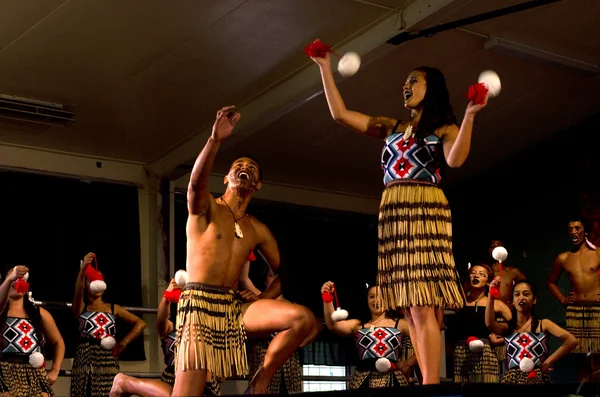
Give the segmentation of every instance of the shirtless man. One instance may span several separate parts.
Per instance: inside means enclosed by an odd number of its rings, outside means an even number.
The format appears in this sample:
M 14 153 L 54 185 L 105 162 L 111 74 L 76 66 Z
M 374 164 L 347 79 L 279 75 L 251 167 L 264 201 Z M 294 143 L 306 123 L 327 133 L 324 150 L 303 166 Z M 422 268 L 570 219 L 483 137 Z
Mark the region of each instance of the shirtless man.
M 273 374 L 297 349 L 306 345 L 316 336 L 314 315 L 307 308 L 272 299 L 282 294 L 280 281 L 277 276 L 248 308 L 242 318 L 241 304 L 235 293 L 243 266 L 251 251 L 259 248 L 275 272 L 279 269 L 280 259 L 278 247 L 274 237 L 265 225 L 245 212 L 253 194 L 262 187 L 259 165 L 251 158 L 243 157 L 236 160 L 224 180 L 226 192 L 216 200 L 209 192 L 208 179 L 221 142 L 229 136 L 240 118 L 233 105 L 218 111 L 211 135 L 196 161 L 191 174 L 187 195 L 189 217 L 187 223 L 187 265 L 188 281 L 181 295 L 178 307 L 177 332 L 176 377 L 172 396 L 198 396 L 203 394 L 207 370 L 212 372 L 218 379 L 247 374 L 248 368 L 245 345 L 246 337 L 264 337 L 274 332 L 278 333 L 270 345 L 263 365 L 250 382 L 246 393 L 265 393 Z
M 506 265 L 507 264 L 502 263 L 502 279 L 500 289 L 500 296 L 499 300 L 512 307 L 512 292 L 514 283 L 519 280 L 525 280 L 526 276 L 521 271 L 515 267 Z M 492 254 L 493 250 L 497 247 L 505 247 L 501 240 L 491 240 L 489 250 L 489 255 L 492 260 L 492 268 L 497 277 L 500 275 L 500 263 L 493 259 Z
M 586 379 L 598 369 L 600 346 L 600 277 L 598 273 L 600 266 L 600 251 L 587 240 L 587 233 L 582 219 L 574 218 L 568 224 L 568 233 L 573 245 L 571 250 L 560 254 L 556 257 L 549 277 L 547 281 L 547 285 L 552 295 L 562 304 L 566 306 L 566 329 L 578 339 L 579 345 L 572 353 L 591 353 L 580 375 L 580 381 L 593 379 Z M 567 275 L 570 285 L 570 293 L 566 298 L 558 287 L 557 282 L 563 272 Z

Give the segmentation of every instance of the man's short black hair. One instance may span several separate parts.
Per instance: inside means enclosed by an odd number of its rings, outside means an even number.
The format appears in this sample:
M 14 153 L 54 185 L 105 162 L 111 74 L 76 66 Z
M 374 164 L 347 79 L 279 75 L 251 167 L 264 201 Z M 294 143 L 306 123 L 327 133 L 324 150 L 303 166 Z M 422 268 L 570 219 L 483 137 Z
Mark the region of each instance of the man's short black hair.
M 583 226 L 584 232 L 589 232 L 590 228 L 590 224 L 588 220 L 584 217 L 580 215 L 576 214 L 569 217 L 567 224 L 576 222 L 580 222 Z

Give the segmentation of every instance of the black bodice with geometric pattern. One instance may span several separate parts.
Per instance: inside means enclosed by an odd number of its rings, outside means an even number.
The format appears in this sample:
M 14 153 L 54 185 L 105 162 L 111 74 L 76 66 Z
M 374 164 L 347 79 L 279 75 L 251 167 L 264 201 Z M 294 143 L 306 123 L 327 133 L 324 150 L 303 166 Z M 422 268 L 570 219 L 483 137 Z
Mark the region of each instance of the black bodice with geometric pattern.
M 544 333 L 523 332 L 521 333 L 515 333 L 509 336 L 505 337 L 506 354 L 508 362 L 509 369 L 520 368 L 520 363 L 523 358 L 527 357 L 533 360 L 536 368 L 539 368 L 542 363 L 544 362 L 548 355 L 547 335 Z
M 392 181 L 398 179 L 412 179 L 423 180 L 438 184 L 441 182 L 441 166 L 443 162 L 443 157 L 442 140 L 434 134 L 430 135 L 424 138 L 422 144 L 419 144 L 414 135 L 407 139 L 404 138 L 404 132 L 396 133 L 395 131 L 386 138 L 385 145 L 382 151 L 381 160 L 381 166 L 384 172 L 384 184 L 386 185 Z
M 401 355 L 402 333 L 397 329 L 393 327 L 375 327 L 371 328 L 363 328 L 358 330 L 355 336 L 355 340 L 356 346 L 359 352 L 359 356 L 360 360 L 378 359 L 384 357 L 391 361 L 396 362 L 400 359 Z
M 106 336 L 111 336 L 115 337 L 116 333 L 115 318 L 112 313 L 104 312 L 86 311 L 79 315 L 78 319 L 79 321 L 79 325 L 80 337 L 82 338 L 101 339 Z
M 165 365 L 168 367 L 174 366 L 175 360 L 175 351 L 176 331 L 171 333 L 161 340 L 161 344 L 163 352 Z
M 43 335 L 41 341 L 31 321 L 27 318 L 7 317 L 6 322 L 2 330 L 2 354 L 30 354 L 34 352 L 40 352 L 44 342 Z

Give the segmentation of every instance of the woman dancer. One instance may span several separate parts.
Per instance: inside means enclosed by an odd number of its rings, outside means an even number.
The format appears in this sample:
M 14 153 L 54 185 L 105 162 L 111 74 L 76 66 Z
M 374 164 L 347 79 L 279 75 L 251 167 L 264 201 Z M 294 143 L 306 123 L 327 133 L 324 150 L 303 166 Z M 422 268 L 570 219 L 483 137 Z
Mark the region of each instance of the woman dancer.
M 0 317 L 0 323 L 2 327 L 0 362 L 0 394 L 4 396 L 6 392 L 11 397 L 29 397 L 54 396 L 51 386 L 57 379 L 64 356 L 65 348 L 64 342 L 51 314 L 43 308 L 37 308 L 27 297 L 28 283 L 22 279 L 29 272 L 25 266 L 17 266 L 9 270 L 4 281 L 0 287 L 0 306 L 2 310 Z M 38 353 L 42 354 L 46 340 L 53 346 L 53 360 L 51 369 L 47 374 L 44 366 L 43 357 L 39 357 L 40 361 L 37 368 L 32 365 L 32 356 Z
M 494 273 L 491 267 L 485 264 L 472 266 L 469 275 L 470 286 L 465 306 L 457 312 L 456 318 L 458 342 L 455 347 L 454 354 L 454 383 L 470 382 L 477 383 L 496 383 L 500 381 L 500 368 L 498 358 L 490 342 L 491 334 L 486 325 L 485 320 L 486 307 L 488 302 L 489 284 L 494 277 Z M 510 318 L 511 314 L 510 309 L 502 301 L 494 300 L 494 312 L 499 316 Z M 479 346 L 482 350 L 471 351 L 469 344 L 471 337 L 477 338 L 484 346 Z
M 133 395 L 145 397 L 170 397 L 172 393 L 175 377 L 174 365 L 175 361 L 175 351 L 176 329 L 175 329 L 177 306 L 181 289 L 173 278 L 165 291 L 159 304 L 157 316 L 157 327 L 163 352 L 166 367 L 163 372 L 160 380 L 152 379 L 142 379 L 136 378 L 120 373 L 116 375 L 109 397 L 116 397 L 124 395 Z M 218 382 L 211 378 L 207 380 L 204 392 L 205 397 L 215 396 L 220 394 L 220 387 Z
M 410 329 L 411 338 L 423 376 L 423 384 L 438 384 L 441 355 L 441 334 L 436 318 L 436 309 L 458 309 L 464 304 L 452 253 L 452 230 L 450 209 L 444 194 L 438 186 L 445 165 L 455 168 L 463 165 L 469 153 L 474 117 L 486 104 L 468 103 L 462 125 L 458 127 L 450 103 L 444 75 L 437 68 L 419 67 L 409 75 L 403 87 L 404 107 L 410 111 L 410 119 L 402 121 L 386 117 L 372 117 L 347 109 L 335 84 L 328 53 L 324 56 L 312 58 L 320 67 L 325 92 L 332 117 L 341 124 L 359 133 L 385 141 L 381 162 L 386 187 L 381 200 L 378 231 L 379 239 L 378 284 L 382 289 L 384 309 L 404 308 Z
M 520 280 L 515 283 L 512 294 L 513 298 L 512 318 L 506 323 L 499 323 L 494 312 L 495 300 L 490 294 L 487 302 L 485 318 L 487 327 L 494 333 L 505 337 L 506 353 L 508 364 L 508 370 L 501 383 L 523 384 L 551 383 L 551 379 L 548 373 L 554 363 L 566 355 L 578 345 L 577 338 L 548 319 L 539 319 L 535 317 L 535 306 L 537 299 L 537 291 L 533 284 L 526 280 Z M 550 356 L 548 348 L 548 335 L 552 335 L 562 340 L 562 345 Z M 522 361 L 526 358 L 533 360 L 533 370 L 525 372 L 521 369 Z M 491 287 L 499 287 L 501 282 L 500 277 L 496 277 L 491 283 Z
M 91 265 L 96 255 L 92 253 L 88 253 L 85 257 L 76 282 L 72 311 L 78 317 L 79 323 L 80 338 L 73 361 L 70 393 L 71 397 L 106 397 L 110 392 L 114 377 L 119 373 L 119 365 L 118 356 L 130 342 L 134 340 L 142 333 L 146 326 L 145 322 L 119 305 L 105 303 L 102 299 L 104 291 L 91 291 L 90 286 L 92 280 L 86 279 L 86 268 Z M 121 340 L 116 343 L 112 349 L 108 349 L 108 345 L 101 343 L 105 337 L 116 335 L 115 323 L 117 318 L 122 319 L 132 325 L 131 331 Z
M 331 317 L 334 310 L 333 302 L 324 302 L 324 314 L 327 326 L 329 330 L 341 336 L 354 336 L 361 361 L 354 371 L 349 385 L 349 389 L 398 387 L 408 385 L 407 377 L 416 363 L 416 356 L 413 355 L 404 361 L 400 360 L 403 348 L 402 339 L 409 336 L 408 323 L 404 320 L 388 318 L 380 302 L 381 295 L 376 286 L 368 288 L 367 301 L 370 313 L 370 319 L 364 323 L 357 319 L 334 322 Z M 393 364 L 387 372 L 380 372 L 376 367 L 377 360 L 382 358 Z M 321 293 L 334 293 L 334 284 L 329 280 L 321 287 Z

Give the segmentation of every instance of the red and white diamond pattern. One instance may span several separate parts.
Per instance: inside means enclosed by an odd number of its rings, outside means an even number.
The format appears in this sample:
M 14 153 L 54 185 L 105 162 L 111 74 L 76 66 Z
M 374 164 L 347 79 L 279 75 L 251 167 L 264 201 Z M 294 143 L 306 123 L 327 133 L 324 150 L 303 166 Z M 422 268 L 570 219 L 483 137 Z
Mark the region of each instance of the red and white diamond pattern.
M 40 346 L 35 329 L 29 319 L 21 318 L 8 317 L 2 333 L 2 337 L 4 341 L 4 348 L 1 353 L 14 353 L 29 354 L 34 352 L 40 350 Z

